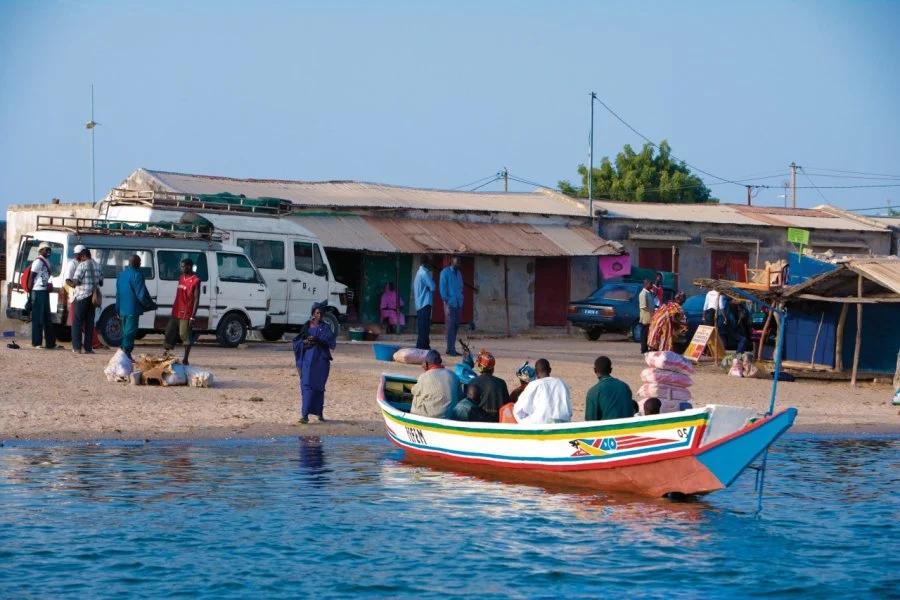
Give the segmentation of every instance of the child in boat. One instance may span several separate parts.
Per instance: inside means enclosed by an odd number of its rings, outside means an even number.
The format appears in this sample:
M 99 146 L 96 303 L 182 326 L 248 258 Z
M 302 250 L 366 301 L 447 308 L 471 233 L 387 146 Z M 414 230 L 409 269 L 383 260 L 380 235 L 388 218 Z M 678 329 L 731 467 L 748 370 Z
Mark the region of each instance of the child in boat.
M 454 412 L 454 419 L 462 421 L 487 421 L 491 420 L 485 412 L 480 406 L 482 399 L 482 388 L 477 382 L 473 381 L 465 385 L 465 397 L 456 406 Z

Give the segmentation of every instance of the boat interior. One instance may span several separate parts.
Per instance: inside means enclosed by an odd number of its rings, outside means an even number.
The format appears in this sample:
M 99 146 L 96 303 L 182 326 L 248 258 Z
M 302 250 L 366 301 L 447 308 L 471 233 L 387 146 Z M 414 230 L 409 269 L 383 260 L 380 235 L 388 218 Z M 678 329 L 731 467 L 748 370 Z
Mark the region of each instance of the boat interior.
M 398 376 L 383 374 L 384 397 L 384 401 L 398 410 L 405 412 L 409 412 L 411 408 L 412 398 L 412 389 L 417 379 L 406 376 Z

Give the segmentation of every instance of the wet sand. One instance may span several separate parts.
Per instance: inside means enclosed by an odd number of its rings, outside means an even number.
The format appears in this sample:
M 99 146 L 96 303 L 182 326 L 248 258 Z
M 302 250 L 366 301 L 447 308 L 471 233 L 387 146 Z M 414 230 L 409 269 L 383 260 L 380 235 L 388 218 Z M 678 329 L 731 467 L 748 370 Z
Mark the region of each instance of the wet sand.
M 67 350 L 51 351 L 32 349 L 27 339 L 19 338 L 21 350 L 0 349 L 0 404 L 0 439 L 69 441 L 114 440 L 242 439 L 299 436 L 383 436 L 385 430 L 374 400 L 379 375 L 384 371 L 415 376 L 422 371 L 418 366 L 375 361 L 371 343 L 339 342 L 326 395 L 326 423 L 299 424 L 298 380 L 289 343 L 250 343 L 238 349 L 225 349 L 203 342 L 192 351 L 191 363 L 214 372 L 215 382 L 211 388 L 133 386 L 107 382 L 103 371 L 113 351 L 99 349 L 96 355 L 76 355 Z M 576 334 L 470 340 L 474 351 L 485 346 L 497 356 L 497 375 L 514 384 L 514 372 L 524 360 L 549 359 L 555 376 L 563 378 L 572 389 L 575 420 L 583 418 L 585 393 L 596 380 L 591 368 L 595 357 L 604 353 L 613 360 L 613 375 L 625 380 L 636 394 L 644 364 L 637 345 L 614 337 L 591 343 Z M 898 407 L 891 405 L 892 390 L 888 380 L 878 383 L 866 382 L 854 389 L 846 382 L 797 381 L 779 383 L 778 407 L 796 406 L 800 412 L 792 433 L 900 434 Z M 695 404 L 722 403 L 752 407 L 762 411 L 768 407 L 772 381 L 729 377 L 709 362 L 698 369 L 693 389 Z M 161 339 L 152 335 L 138 345 L 136 353 L 161 351 Z

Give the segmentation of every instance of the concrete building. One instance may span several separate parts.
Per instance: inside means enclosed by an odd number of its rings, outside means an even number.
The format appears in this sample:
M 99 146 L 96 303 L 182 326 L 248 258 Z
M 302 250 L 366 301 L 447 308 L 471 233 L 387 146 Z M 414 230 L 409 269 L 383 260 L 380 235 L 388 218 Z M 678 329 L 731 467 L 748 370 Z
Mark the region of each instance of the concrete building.
M 729 204 L 661 204 L 594 201 L 598 222 L 598 236 L 608 239 L 620 241 L 631 255 L 632 263 L 646 268 L 677 272 L 680 288 L 692 293 L 701 292 L 691 284 L 697 278 L 729 279 L 746 281 L 746 268 L 787 258 L 789 253 L 797 250 L 787 239 L 787 228 L 797 228 L 809 231 L 809 246 L 813 251 L 881 255 L 890 253 L 894 234 L 888 225 L 827 206 L 810 209 L 790 209 Z
M 323 243 L 336 278 L 355 290 L 356 321 L 364 323 L 378 323 L 380 296 L 387 282 L 394 282 L 405 301 L 407 315 L 415 315 L 410 286 L 423 254 L 434 255 L 439 267 L 448 262 L 451 254 L 461 255 L 466 297 L 462 321 L 475 322 L 481 331 L 516 332 L 543 326 L 564 326 L 568 301 L 588 295 L 597 286 L 597 256 L 622 254 L 622 246 L 599 238 L 591 232 L 587 206 L 579 201 L 547 191 L 523 193 L 463 192 L 410 188 L 361 182 L 308 182 L 230 178 L 182 174 L 138 169 L 118 187 L 133 190 L 165 192 L 197 196 L 227 192 L 253 198 L 277 198 L 291 201 L 296 209 L 292 218 L 317 235 Z M 440 298 L 436 298 L 434 322 L 444 321 Z

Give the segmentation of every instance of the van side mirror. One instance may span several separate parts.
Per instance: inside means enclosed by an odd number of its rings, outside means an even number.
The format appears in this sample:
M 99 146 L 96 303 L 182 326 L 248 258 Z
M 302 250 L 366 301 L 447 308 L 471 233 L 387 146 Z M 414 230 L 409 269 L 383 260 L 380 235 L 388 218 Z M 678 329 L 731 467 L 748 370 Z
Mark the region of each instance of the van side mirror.
M 324 265 L 320 265 L 314 270 L 314 275 L 326 278 L 327 281 L 328 279 L 328 270 L 326 266 Z

